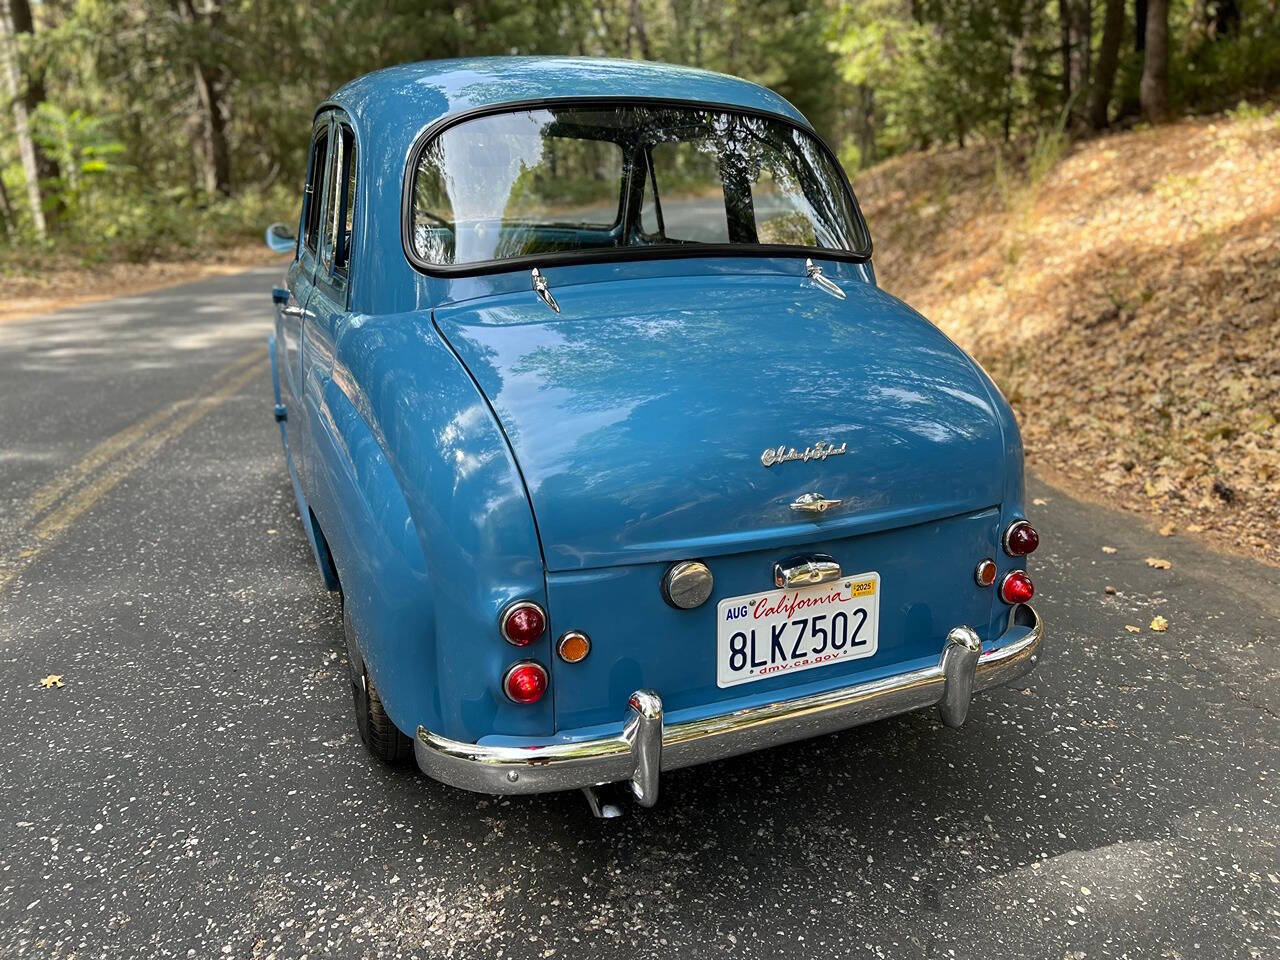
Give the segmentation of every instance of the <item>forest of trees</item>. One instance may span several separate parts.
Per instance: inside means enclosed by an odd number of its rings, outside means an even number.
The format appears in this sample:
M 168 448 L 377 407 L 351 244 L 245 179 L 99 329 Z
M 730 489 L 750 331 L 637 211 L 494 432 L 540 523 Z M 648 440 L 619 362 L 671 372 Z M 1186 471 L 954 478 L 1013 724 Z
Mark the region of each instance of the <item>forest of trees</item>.
M 283 215 L 297 203 L 310 116 L 316 104 L 344 81 L 373 69 L 406 61 L 481 54 L 554 53 L 632 57 L 700 66 L 759 80 L 790 99 L 834 145 L 851 171 L 906 150 L 981 142 L 1016 145 L 1046 134 L 1081 136 L 1118 124 L 1159 123 L 1183 113 L 1221 109 L 1245 98 L 1267 98 L 1280 84 L 1280 0 L 478 0 L 453 4 L 384 0 L 0 0 L 0 97 L 0 248 L 60 244 L 88 255 L 142 258 L 236 233 Z

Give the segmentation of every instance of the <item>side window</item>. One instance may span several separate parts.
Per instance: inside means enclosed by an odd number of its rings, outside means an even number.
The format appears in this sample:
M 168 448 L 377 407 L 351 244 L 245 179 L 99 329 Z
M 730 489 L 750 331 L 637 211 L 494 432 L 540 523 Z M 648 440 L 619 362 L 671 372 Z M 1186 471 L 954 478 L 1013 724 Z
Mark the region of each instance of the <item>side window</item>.
M 306 203 L 305 214 L 305 246 L 315 256 L 318 250 L 323 202 L 323 188 L 328 146 L 328 131 L 319 132 L 313 145 L 309 167 L 308 181 L 305 192 Z
M 326 241 L 327 254 L 331 259 L 332 273 L 341 278 L 347 278 L 349 270 L 356 190 L 356 152 L 353 131 L 345 125 L 339 125 L 333 160 L 334 175 L 330 178 L 330 210 Z
M 655 144 L 652 149 L 653 179 L 660 191 L 662 216 L 665 235 L 669 240 L 708 243 L 727 243 L 730 239 L 725 203 L 725 189 L 721 177 L 717 155 L 713 153 L 700 151 L 694 142 L 682 141 Z

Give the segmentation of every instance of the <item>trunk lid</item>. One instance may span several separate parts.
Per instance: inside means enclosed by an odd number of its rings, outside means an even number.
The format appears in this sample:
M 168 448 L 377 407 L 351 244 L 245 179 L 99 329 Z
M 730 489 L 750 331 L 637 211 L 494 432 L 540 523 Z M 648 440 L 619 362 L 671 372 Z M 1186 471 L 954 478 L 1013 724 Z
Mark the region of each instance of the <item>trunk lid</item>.
M 1000 503 L 1004 466 L 1003 437 L 992 401 L 969 359 L 937 329 L 896 299 L 868 283 L 847 283 L 844 302 L 792 276 L 721 276 L 639 279 L 552 287 L 562 311 L 555 315 L 530 292 L 461 303 L 436 311 L 436 324 L 486 395 L 508 437 L 529 491 L 548 569 L 553 572 L 728 554 L 843 537 L 973 513 Z M 789 505 L 807 492 L 845 502 L 819 516 L 800 514 Z M 764 466 L 762 453 L 781 448 L 820 453 Z M 821 443 L 845 452 L 821 457 Z

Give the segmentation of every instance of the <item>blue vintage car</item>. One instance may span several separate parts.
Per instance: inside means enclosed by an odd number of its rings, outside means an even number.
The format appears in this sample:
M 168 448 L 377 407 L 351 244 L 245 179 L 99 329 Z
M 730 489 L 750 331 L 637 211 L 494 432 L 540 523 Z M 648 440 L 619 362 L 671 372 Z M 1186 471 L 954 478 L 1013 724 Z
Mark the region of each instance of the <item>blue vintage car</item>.
M 838 161 L 796 108 L 769 90 L 725 75 L 652 64 L 586 59 L 496 58 L 415 64 L 377 72 L 347 84 L 316 111 L 298 235 L 275 226 L 267 242 L 293 253 L 270 347 L 285 457 L 305 531 L 327 587 L 342 594 L 357 726 L 368 749 L 387 762 L 413 756 L 430 777 L 469 790 L 501 795 L 583 788 L 599 813 L 601 785 L 625 783 L 642 806 L 656 802 L 661 773 L 936 705 L 946 725 L 962 724 L 974 693 L 1012 681 L 1033 667 L 1043 636 L 1024 562 L 1039 538 L 1024 516 L 1021 438 L 1008 404 L 979 366 L 928 321 L 876 285 L 868 230 Z

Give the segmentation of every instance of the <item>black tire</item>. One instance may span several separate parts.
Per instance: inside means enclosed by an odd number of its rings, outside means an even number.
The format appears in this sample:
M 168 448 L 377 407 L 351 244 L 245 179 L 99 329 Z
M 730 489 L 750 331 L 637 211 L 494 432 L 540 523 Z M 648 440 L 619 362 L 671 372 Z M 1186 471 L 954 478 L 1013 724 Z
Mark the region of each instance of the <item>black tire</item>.
M 344 604 L 344 628 L 348 647 L 349 671 L 357 729 L 361 740 L 372 755 L 383 762 L 393 765 L 403 764 L 413 756 L 413 741 L 397 728 L 387 714 L 376 687 L 365 666 L 349 615 Z

